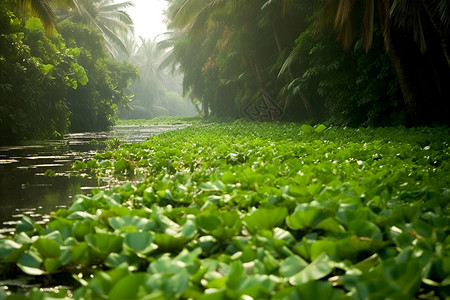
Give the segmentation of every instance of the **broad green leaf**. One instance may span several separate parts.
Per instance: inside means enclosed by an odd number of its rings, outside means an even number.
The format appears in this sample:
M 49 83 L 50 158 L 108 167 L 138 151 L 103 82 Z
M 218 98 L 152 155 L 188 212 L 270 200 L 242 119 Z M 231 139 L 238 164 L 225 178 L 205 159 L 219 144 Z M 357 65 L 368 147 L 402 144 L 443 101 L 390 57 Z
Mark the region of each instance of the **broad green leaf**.
M 354 220 L 348 223 L 349 230 L 353 231 L 358 237 L 369 237 L 367 238 L 382 240 L 383 237 L 380 229 L 373 223 L 369 221 L 365 220 Z
M 34 253 L 30 251 L 25 251 L 27 252 L 22 253 L 17 263 L 17 266 L 25 273 L 29 275 L 37 276 L 41 275 L 45 273 L 46 272 L 41 269 L 42 262 L 43 262 L 42 258 L 41 258 Z
M 0 239 L 0 255 L 1 261 L 11 262 L 15 262 L 19 257 L 24 250 L 25 247 L 21 244 L 15 242 L 15 241 L 7 239 Z
M 187 220 L 186 221 L 183 225 L 181 229 L 181 235 L 188 239 L 192 239 L 195 235 L 197 232 L 197 227 L 193 219 L 193 216 L 188 216 Z
M 254 274 L 256 275 L 245 276 L 241 281 L 239 285 L 238 290 L 242 292 L 242 294 L 247 295 L 253 298 L 253 299 L 264 298 L 268 297 L 274 290 L 277 283 L 275 280 L 276 277 L 271 277 L 266 275 Z
M 154 274 L 166 274 L 173 275 L 185 269 L 186 264 L 177 259 L 173 259 L 166 255 L 163 255 L 155 261 L 151 263 L 148 269 L 148 272 L 150 272 Z
M 311 134 L 315 132 L 313 127 L 307 124 L 303 124 L 301 127 L 301 129 L 304 133 L 309 134 Z
M 53 240 L 45 238 L 39 237 L 33 244 L 34 247 L 39 251 L 40 255 L 44 258 L 56 258 L 60 256 L 61 254 L 60 246 L 61 246 L 59 243 Z
M 123 231 L 137 231 L 141 230 L 143 231 L 147 231 L 155 229 L 156 225 L 152 220 L 136 216 L 126 215 L 127 216 L 109 218 L 108 221 L 112 228 Z
M 208 213 L 204 213 L 197 216 L 196 219 L 197 226 L 203 231 L 208 233 L 215 230 L 216 229 L 222 224 L 222 220 L 218 217 L 215 215 Z
M 183 293 L 184 293 L 187 288 L 189 284 L 189 275 L 186 269 L 182 269 L 174 275 L 170 277 L 170 278 L 167 283 L 167 285 L 165 289 L 165 295 L 170 297 L 170 296 L 174 298 L 175 299 L 179 299 Z
M 314 130 L 315 132 L 320 134 L 321 133 L 326 129 L 326 126 L 322 124 L 317 124 L 319 125 L 316 125 Z
M 296 274 L 302 270 L 302 269 L 308 265 L 306 261 L 305 261 L 300 257 L 296 255 L 292 255 L 285 259 L 280 265 L 279 271 L 282 276 L 285 277 L 290 277 Z
M 241 262 L 237 261 L 234 261 L 231 265 L 231 269 L 229 275 L 228 273 L 227 287 L 231 289 L 238 289 L 241 279 L 244 275 L 244 268 Z
M 275 227 L 281 226 L 284 222 L 285 219 L 288 214 L 288 211 L 286 207 L 276 207 L 272 208 L 262 208 L 257 210 L 251 214 L 244 217 L 244 222 L 247 228 L 251 233 L 255 233 L 259 230 L 271 230 Z
M 42 64 L 39 66 L 41 70 L 45 75 L 50 76 L 51 76 L 52 73 L 54 69 L 54 65 L 50 64 Z
M 108 253 L 114 252 L 118 253 L 121 251 L 122 247 L 123 238 L 119 236 L 113 234 L 105 233 L 100 233 L 92 234 L 92 233 L 85 236 L 85 239 L 88 244 L 95 249 L 100 252 L 110 254 Z
M 25 216 L 24 216 L 16 226 L 16 232 L 19 233 L 23 232 L 28 233 L 30 233 L 34 231 L 34 223 L 29 217 Z
M 126 245 L 135 251 L 140 253 L 147 254 L 151 252 L 157 248 L 157 246 L 156 245 L 152 243 L 154 239 L 154 235 L 148 232 L 129 232 L 125 234 L 124 240 L 124 244 Z
M 136 273 L 125 277 L 120 280 L 116 283 L 114 285 L 108 294 L 108 299 L 114 300 L 133 299 L 139 299 L 138 295 L 139 295 L 141 289 L 145 289 L 145 285 L 146 281 L 150 280 L 150 274 L 144 273 Z
M 325 253 L 321 253 L 317 258 L 296 274 L 289 278 L 289 282 L 293 285 L 301 285 L 311 281 L 320 279 L 330 274 L 335 266 L 335 262 L 330 260 Z
M 126 264 L 128 264 L 128 259 L 126 255 L 115 253 L 110 253 L 106 259 L 105 261 L 105 265 L 111 268 L 114 268 L 119 266 L 125 263 Z
M 312 206 L 304 206 L 302 210 L 299 210 L 286 218 L 286 223 L 289 228 L 296 230 L 301 230 L 310 227 L 314 227 L 321 223 L 324 220 L 329 217 L 334 215 L 334 212 L 332 210 L 325 208 L 320 208 Z
M 46 272 L 52 273 L 59 269 L 61 267 L 62 263 L 60 259 L 58 258 L 48 258 L 43 261 L 43 265 Z
M 419 219 L 415 219 L 413 223 L 413 227 L 416 231 L 417 233 L 426 238 L 432 237 L 431 236 L 433 232 L 433 227 L 429 224 Z
M 74 212 L 68 216 L 67 217 L 68 220 L 85 220 L 83 219 L 97 220 L 97 216 L 96 216 L 84 211 L 76 211 Z
M 187 237 L 181 236 L 174 236 L 169 234 L 163 233 L 156 233 L 155 235 L 155 239 L 154 241 L 158 246 L 161 251 L 173 251 L 181 249 L 188 241 Z
M 310 252 L 311 259 L 313 260 L 317 258 L 324 253 L 328 255 L 331 258 L 335 259 L 339 259 L 338 250 L 335 241 L 329 240 L 320 240 L 315 242 L 315 243 L 311 245 Z
M 40 19 L 35 17 L 32 17 L 28 19 L 26 23 L 26 28 L 31 31 L 35 30 L 43 33 L 44 31 L 44 27 Z
M 213 182 L 209 182 L 201 183 L 197 186 L 201 189 L 205 191 L 226 191 L 226 185 L 221 181 L 215 181 Z

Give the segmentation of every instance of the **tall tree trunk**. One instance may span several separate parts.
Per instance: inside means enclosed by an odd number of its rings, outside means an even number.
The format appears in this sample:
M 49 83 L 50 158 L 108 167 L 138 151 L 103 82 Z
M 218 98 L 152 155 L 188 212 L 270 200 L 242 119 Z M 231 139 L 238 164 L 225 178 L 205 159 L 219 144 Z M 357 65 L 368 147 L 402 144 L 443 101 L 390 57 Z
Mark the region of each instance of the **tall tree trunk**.
M 204 118 L 208 118 L 209 114 L 209 108 L 208 101 L 204 98 L 202 102 L 202 106 L 204 117 Z
M 443 69 L 438 66 L 440 60 L 434 56 L 439 56 L 435 48 L 431 44 L 426 55 L 421 54 L 416 43 L 414 42 L 412 33 L 402 28 L 399 28 L 389 16 L 390 0 L 378 1 L 378 7 L 380 19 L 384 32 L 386 48 L 396 71 L 398 81 L 403 95 L 409 125 L 429 125 L 436 121 L 445 122 L 444 114 L 448 113 L 448 100 L 444 99 L 448 96 L 448 91 L 442 83 L 448 78 L 448 70 Z M 429 39 L 433 39 L 431 32 Z

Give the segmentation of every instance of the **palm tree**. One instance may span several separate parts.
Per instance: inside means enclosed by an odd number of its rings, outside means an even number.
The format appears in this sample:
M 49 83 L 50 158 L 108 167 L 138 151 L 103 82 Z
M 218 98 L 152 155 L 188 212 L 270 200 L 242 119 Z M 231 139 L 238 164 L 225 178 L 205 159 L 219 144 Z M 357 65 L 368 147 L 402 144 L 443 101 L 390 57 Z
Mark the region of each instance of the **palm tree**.
M 114 57 L 119 56 L 121 51 L 129 55 L 130 51 L 127 48 L 123 36 L 130 34 L 133 34 L 134 29 L 132 20 L 128 14 L 124 9 L 135 4 L 131 1 L 127 1 L 116 3 L 112 0 L 75 0 L 76 9 L 72 9 L 64 13 L 60 17 L 60 21 L 67 20 L 88 25 L 100 31 L 105 41 L 107 48 Z
M 448 0 L 382 0 L 378 1 L 372 0 L 367 0 L 363 2 L 354 0 L 326 0 L 318 18 L 317 26 L 319 30 L 328 25 L 333 24 L 339 39 L 347 49 L 353 44 L 356 29 L 354 25 L 362 18 L 362 42 L 367 52 L 371 47 L 374 27 L 375 9 L 377 9 L 386 47 L 396 71 L 409 117 L 414 124 L 430 123 L 434 119 L 445 119 L 449 109 L 447 99 L 449 91 L 445 88 L 445 81 L 449 80 L 449 68 L 442 68 L 441 57 L 447 54 L 443 42 L 438 47 L 431 26 L 427 26 L 427 33 L 422 25 L 433 23 L 425 12 L 427 6 L 422 3 L 429 2 L 428 10 L 433 16 L 438 13 L 439 26 L 444 26 L 448 20 L 449 10 Z M 434 47 L 425 55 L 421 55 L 425 52 L 427 43 Z M 410 41 L 415 40 L 419 47 L 415 47 Z M 440 28 L 434 28 L 438 33 Z M 448 29 L 445 34 L 448 36 Z

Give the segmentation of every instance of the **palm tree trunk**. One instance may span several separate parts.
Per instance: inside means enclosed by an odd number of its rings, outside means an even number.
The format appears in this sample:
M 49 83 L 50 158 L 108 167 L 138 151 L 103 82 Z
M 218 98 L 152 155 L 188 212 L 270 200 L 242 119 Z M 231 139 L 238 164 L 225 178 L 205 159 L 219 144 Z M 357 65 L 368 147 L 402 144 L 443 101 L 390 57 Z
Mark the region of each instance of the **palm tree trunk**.
M 407 120 L 410 125 L 431 125 L 434 121 L 446 123 L 448 118 L 449 105 L 448 96 L 449 92 L 443 83 L 449 76 L 449 69 L 443 70 L 436 50 L 435 43 L 430 43 L 429 49 L 425 55 L 420 52 L 412 37 L 412 33 L 403 29 L 398 27 L 393 19 L 389 17 L 390 0 L 378 1 L 378 7 L 379 15 L 385 39 L 385 45 L 394 67 L 396 71 L 397 78 L 402 92 L 407 114 Z M 432 34 L 428 34 L 428 38 L 432 39 Z M 442 61 L 445 65 L 445 60 L 443 57 Z
M 413 85 L 410 79 L 410 76 L 406 70 L 405 62 L 400 54 L 396 44 L 394 42 L 395 37 L 392 37 L 392 28 L 396 24 L 391 24 L 390 15 L 390 0 L 386 0 L 384 1 L 378 1 L 378 9 L 380 21 L 382 28 L 384 37 L 385 47 L 390 57 L 396 72 L 399 85 L 401 89 L 409 122 L 416 124 L 422 123 L 421 120 L 418 104 L 420 101 L 417 97 L 417 95 L 413 89 Z
M 202 106 L 203 110 L 204 118 L 208 118 L 209 114 L 209 106 L 208 101 L 204 98 L 202 102 Z

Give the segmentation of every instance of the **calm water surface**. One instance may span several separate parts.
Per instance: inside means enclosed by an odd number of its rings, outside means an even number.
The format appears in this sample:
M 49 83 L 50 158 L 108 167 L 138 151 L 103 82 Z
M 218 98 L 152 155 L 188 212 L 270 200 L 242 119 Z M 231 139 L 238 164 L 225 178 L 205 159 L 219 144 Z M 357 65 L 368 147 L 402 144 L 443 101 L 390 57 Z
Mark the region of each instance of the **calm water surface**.
M 104 143 L 96 143 L 112 138 L 118 138 L 123 142 L 127 143 L 144 141 L 150 136 L 159 134 L 166 131 L 184 128 L 189 125 L 153 125 L 151 126 L 117 126 L 108 132 L 93 132 L 70 134 L 58 141 L 48 141 L 30 142 L 18 145 L 0 147 L 0 237 L 10 234 L 19 220 L 24 216 L 28 216 L 38 223 L 45 223 L 50 217 L 50 212 L 61 208 L 65 208 L 71 205 L 73 196 L 80 193 L 87 194 L 94 188 L 106 188 L 105 184 L 94 178 L 85 178 L 69 176 L 72 163 L 76 160 L 86 160 L 98 153 L 104 152 L 105 147 Z M 45 175 L 47 170 L 53 170 L 56 175 L 51 177 Z

